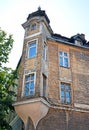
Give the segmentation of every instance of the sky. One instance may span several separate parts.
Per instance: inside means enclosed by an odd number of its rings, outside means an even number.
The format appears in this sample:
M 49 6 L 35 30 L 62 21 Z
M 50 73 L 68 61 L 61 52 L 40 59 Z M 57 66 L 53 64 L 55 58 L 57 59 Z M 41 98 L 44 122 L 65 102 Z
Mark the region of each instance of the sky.
M 41 9 L 46 11 L 46 13 L 50 20 L 50 24 L 52 29 L 54 33 L 57 33 L 67 37 L 70 37 L 77 34 L 78 33 L 82 34 L 81 33 L 85 34 L 85 37 L 88 42 L 89 40 L 89 0 L 0 0 L 0 25 L 1 29 L 5 31 L 7 34 L 11 34 L 13 35 L 14 43 L 12 51 L 9 57 L 9 62 L 7 65 L 7 66 L 13 68 L 11 69 L 15 69 L 18 63 L 22 53 L 23 42 L 24 38 L 24 30 L 22 26 L 22 25 L 26 20 L 29 14 L 37 10 L 40 5 Z

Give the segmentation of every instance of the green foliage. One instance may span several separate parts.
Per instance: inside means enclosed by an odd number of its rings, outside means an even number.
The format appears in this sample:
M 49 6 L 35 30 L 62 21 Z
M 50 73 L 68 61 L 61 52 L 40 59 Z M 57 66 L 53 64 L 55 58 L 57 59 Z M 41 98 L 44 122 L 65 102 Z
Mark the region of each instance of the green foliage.
M 14 109 L 12 105 L 13 101 L 13 97 L 15 96 L 15 93 L 12 88 L 16 87 L 16 85 L 15 81 L 17 78 L 17 73 L 16 69 L 15 71 L 9 68 L 5 67 L 5 63 L 9 62 L 8 61 L 8 58 L 9 54 L 11 51 L 13 44 L 12 34 L 11 36 L 10 34 L 7 38 L 7 34 L 3 31 L 0 28 L 0 130 L 11 130 L 11 126 L 9 124 L 7 120 L 7 117 L 10 111 L 14 111 Z

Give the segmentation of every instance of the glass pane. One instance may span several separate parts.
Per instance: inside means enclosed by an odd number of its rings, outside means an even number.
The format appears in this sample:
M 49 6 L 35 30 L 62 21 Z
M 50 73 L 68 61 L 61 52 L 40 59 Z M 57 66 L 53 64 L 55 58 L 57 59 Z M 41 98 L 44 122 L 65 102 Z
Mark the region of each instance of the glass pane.
M 61 102 L 64 103 L 65 101 L 64 97 L 61 97 Z
M 68 85 L 66 85 L 66 90 L 70 90 L 70 86 Z
M 29 92 L 26 88 L 25 90 L 25 94 L 23 95 L 28 96 L 29 94 Z
M 31 58 L 36 56 L 36 47 L 31 47 L 33 48 L 30 48 L 29 54 L 29 58 Z
M 30 86 L 30 90 L 33 89 L 34 89 L 34 82 L 35 81 L 31 82 Z
M 28 96 L 29 94 L 29 83 L 26 83 L 25 88 L 25 96 Z
M 36 28 L 36 24 L 34 24 L 31 26 L 31 30 L 35 30 Z
M 70 98 L 70 92 L 66 92 L 66 98 Z
M 34 74 L 31 74 L 31 80 L 34 80 Z
M 29 44 L 29 47 L 33 47 L 37 45 L 35 44 L 37 43 L 33 42 Z
M 61 50 L 60 53 L 61 57 L 63 53 Z
M 71 102 L 70 98 L 66 98 L 66 103 L 70 103 Z
M 64 58 L 64 66 L 67 67 L 68 67 L 68 58 Z
M 30 80 L 30 75 L 29 75 L 25 77 L 25 80 L 28 81 Z
M 64 95 L 64 91 L 61 91 L 61 97 L 64 97 L 65 93 Z
M 30 93 L 30 95 L 34 95 L 34 90 L 31 90 Z
M 25 84 L 25 88 L 29 88 L 30 87 L 30 83 L 29 82 Z
M 60 57 L 60 65 L 63 66 L 63 59 L 64 58 Z
M 66 56 L 67 58 L 68 54 L 64 52 L 64 56 Z
M 64 86 L 65 88 L 64 84 L 61 84 L 61 89 L 65 90 L 64 89 Z

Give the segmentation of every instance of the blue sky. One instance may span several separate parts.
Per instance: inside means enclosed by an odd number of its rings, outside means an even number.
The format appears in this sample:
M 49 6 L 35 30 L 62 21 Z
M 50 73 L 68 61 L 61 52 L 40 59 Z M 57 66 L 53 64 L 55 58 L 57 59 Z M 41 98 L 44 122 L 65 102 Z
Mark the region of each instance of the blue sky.
M 89 0 L 0 0 L 0 25 L 1 29 L 5 30 L 8 34 L 13 34 L 14 41 L 14 46 L 11 54 L 10 55 L 10 63 L 7 65 L 15 69 L 16 66 L 18 62 L 22 52 L 23 41 L 24 37 L 24 30 L 21 25 L 21 24 L 25 22 L 28 15 L 28 14 L 33 12 L 37 10 L 38 6 L 41 6 L 42 9 L 45 10 L 50 20 L 50 24 L 54 32 L 60 34 L 64 36 L 70 37 L 78 33 L 84 33 L 87 40 L 89 41 L 89 30 L 88 26 L 89 22 Z

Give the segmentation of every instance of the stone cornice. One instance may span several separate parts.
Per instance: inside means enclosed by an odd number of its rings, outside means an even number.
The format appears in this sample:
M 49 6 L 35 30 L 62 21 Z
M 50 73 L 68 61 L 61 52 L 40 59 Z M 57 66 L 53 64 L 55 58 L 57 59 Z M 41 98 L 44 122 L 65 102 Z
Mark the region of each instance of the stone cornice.
M 73 111 L 80 112 L 85 112 L 89 113 L 89 105 L 82 104 L 74 103 L 74 107 L 67 106 L 69 107 L 65 106 L 60 105 L 62 106 L 60 106 L 55 104 L 53 105 L 52 106 L 49 102 L 42 98 L 34 98 L 36 99 L 31 99 L 24 101 L 17 102 L 13 104 L 13 106 L 17 106 L 26 104 L 30 104 L 36 102 L 42 102 L 42 103 L 50 108 L 58 109 L 65 110 Z
M 47 36 L 47 39 L 57 42 L 60 42 L 64 44 L 73 46 L 81 48 L 88 49 L 89 51 L 89 47 L 83 46 L 79 46 L 74 44 L 70 42 L 65 41 L 60 39 L 56 39 L 50 36 Z

